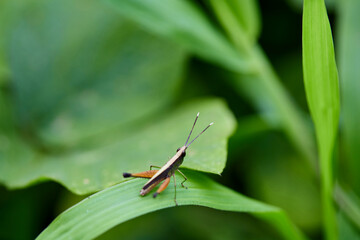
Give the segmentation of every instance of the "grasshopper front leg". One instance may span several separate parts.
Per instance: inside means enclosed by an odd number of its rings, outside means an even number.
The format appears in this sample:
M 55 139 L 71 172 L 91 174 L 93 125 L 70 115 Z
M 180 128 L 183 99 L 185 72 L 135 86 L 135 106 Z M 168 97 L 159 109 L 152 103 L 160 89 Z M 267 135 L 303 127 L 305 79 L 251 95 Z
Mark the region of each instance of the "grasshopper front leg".
M 184 179 L 181 183 L 182 187 L 186 189 L 187 189 L 187 187 L 183 185 L 185 184 L 183 184 L 186 180 L 187 182 L 187 177 L 178 169 L 176 170 L 182 175 Z

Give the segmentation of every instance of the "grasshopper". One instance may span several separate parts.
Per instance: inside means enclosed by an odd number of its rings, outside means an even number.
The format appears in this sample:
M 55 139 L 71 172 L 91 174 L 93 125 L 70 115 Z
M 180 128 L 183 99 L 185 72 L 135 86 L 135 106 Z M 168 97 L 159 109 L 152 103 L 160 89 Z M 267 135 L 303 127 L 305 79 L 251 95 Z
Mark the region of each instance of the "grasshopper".
M 170 177 L 174 177 L 175 193 L 174 200 L 176 205 L 178 205 L 176 199 L 176 185 L 175 172 L 178 171 L 182 175 L 184 179 L 181 183 L 181 186 L 187 189 L 184 185 L 184 183 L 188 178 L 178 169 L 183 162 L 184 158 L 186 155 L 186 151 L 189 146 L 203 133 L 214 123 L 211 123 L 191 141 L 188 143 L 193 130 L 199 116 L 199 112 L 196 117 L 193 125 L 186 141 L 184 145 L 176 150 L 176 154 L 162 167 L 159 167 L 151 165 L 150 170 L 138 173 L 130 174 L 132 173 L 123 173 L 124 178 L 132 177 L 139 178 L 151 178 L 143 187 L 140 192 L 140 195 L 143 196 L 150 192 L 154 188 L 160 183 L 164 181 L 153 195 L 154 199 L 159 194 L 166 189 L 170 181 Z M 158 170 L 152 170 L 153 167 L 161 168 Z

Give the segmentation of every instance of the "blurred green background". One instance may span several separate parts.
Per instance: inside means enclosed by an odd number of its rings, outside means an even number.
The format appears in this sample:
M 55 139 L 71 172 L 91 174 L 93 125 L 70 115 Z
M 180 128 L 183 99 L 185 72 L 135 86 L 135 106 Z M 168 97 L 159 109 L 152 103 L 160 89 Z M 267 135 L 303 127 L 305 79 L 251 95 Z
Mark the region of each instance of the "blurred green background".
M 239 28 L 233 21 L 221 1 L 190 1 L 189 8 L 174 1 L 165 4 L 160 1 L 127 1 L 13 0 L 0 1 L 0 239 L 34 239 L 62 212 L 90 194 L 122 181 L 122 172 L 146 170 L 150 164 L 162 165 L 185 140 L 196 112 L 201 111 L 198 130 L 214 120 L 216 124 L 190 150 L 183 167 L 207 172 L 216 181 L 247 196 L 283 208 L 294 223 L 311 239 L 323 239 L 319 185 L 313 129 L 308 111 L 302 75 L 302 0 L 249 1 L 227 1 Z M 279 239 L 278 233 L 264 222 L 246 214 L 219 211 L 203 207 L 183 206 L 150 213 L 121 224 L 102 235 L 98 239 L 240 239 Z M 355 194 L 360 194 L 358 150 L 359 116 L 359 83 L 344 80 L 341 84 L 344 103 L 340 126 L 340 141 L 337 147 L 336 176 Z M 356 13 L 360 6 L 356 0 L 338 1 L 326 1 L 334 38 L 340 75 L 340 79 L 358 79 L 360 29 L 356 24 L 360 20 Z M 340 236 L 357 236 L 356 221 L 339 210 Z

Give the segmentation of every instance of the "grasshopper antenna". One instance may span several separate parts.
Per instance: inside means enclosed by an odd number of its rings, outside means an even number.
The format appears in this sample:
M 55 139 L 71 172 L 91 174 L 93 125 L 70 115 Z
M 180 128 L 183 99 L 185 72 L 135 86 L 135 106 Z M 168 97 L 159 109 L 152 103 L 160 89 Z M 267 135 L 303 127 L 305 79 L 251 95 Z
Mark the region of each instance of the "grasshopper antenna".
M 199 116 L 199 112 L 198 112 L 193 125 L 188 137 L 186 142 L 185 144 L 186 146 L 188 142 L 193 130 Z
M 203 132 L 205 132 L 212 124 L 213 126 L 213 122 L 211 123 L 200 133 L 188 144 L 187 143 L 186 148 L 192 144 Z

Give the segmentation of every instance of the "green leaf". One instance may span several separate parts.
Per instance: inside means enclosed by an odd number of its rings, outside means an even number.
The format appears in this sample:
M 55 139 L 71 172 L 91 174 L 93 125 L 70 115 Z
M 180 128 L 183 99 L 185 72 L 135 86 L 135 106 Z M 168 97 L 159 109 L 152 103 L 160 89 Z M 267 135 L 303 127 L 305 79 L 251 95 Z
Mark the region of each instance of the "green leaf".
M 303 7 L 303 0 L 286 0 L 287 3 L 288 1 L 288 5 L 289 5 L 294 9 L 299 11 L 300 12 L 302 11 Z M 334 6 L 338 5 L 338 1 L 336 0 L 325 0 L 326 5 L 329 10 L 331 11 L 336 7 Z M 340 3 L 343 4 L 343 2 Z
M 337 184 L 336 186 L 334 196 L 335 194 L 335 199 L 337 203 L 340 208 L 342 213 L 346 214 L 347 218 L 352 221 L 355 226 L 359 229 L 360 229 L 360 200 L 358 196 L 351 190 L 347 189 L 345 191 L 344 187 Z
M 6 48 L 9 64 L 9 69 L 12 73 L 16 119 L 23 130 L 41 138 L 44 145 L 73 146 L 89 138 L 103 133 L 107 134 L 120 127 L 127 129 L 132 122 L 162 109 L 166 105 L 174 98 L 174 94 L 179 86 L 186 57 L 185 52 L 176 45 L 145 32 L 136 25 L 125 20 L 102 4 L 96 1 L 86 1 L 86 11 L 83 10 L 83 2 L 57 1 L 40 1 L 25 3 L 13 11 L 19 16 L 12 21 L 6 33 Z
M 259 46 L 246 45 L 236 49 L 229 41 L 224 41 L 225 37 L 221 35 L 205 17 L 195 5 L 188 1 L 164 1 L 154 0 L 148 1 L 110 0 L 121 15 L 141 24 L 150 31 L 168 38 L 186 47 L 188 51 L 191 51 L 206 60 L 215 62 L 226 69 L 228 69 L 236 74 L 229 82 L 239 94 L 246 95 L 261 112 L 262 116 L 273 126 L 278 127 L 280 124 L 294 144 L 315 169 L 314 154 L 315 148 L 312 134 L 307 122 L 299 109 L 293 102 L 280 82 L 262 50 Z M 239 54 L 235 51 L 242 49 Z M 241 62 L 241 66 L 236 62 Z
M 313 135 L 310 128 L 310 125 L 305 116 L 297 106 L 284 87 L 281 83 L 280 80 L 272 68 L 266 57 L 260 48 L 257 45 L 253 50 L 253 55 L 258 63 L 258 74 L 246 75 L 248 74 L 240 74 L 232 76 L 230 80 L 236 91 L 248 98 L 249 98 L 259 111 L 261 116 L 266 120 L 269 125 L 276 129 L 281 128 L 283 129 L 285 133 L 311 167 L 315 170 L 316 168 L 315 149 Z
M 179 43 L 194 53 L 210 61 L 221 64 L 232 70 L 240 70 L 246 72 L 252 71 L 251 63 L 246 60 L 242 53 L 235 51 L 235 49 L 220 32 L 212 26 L 201 11 L 190 1 L 185 1 L 169 0 L 165 2 L 160 0 L 151 0 L 147 1 L 135 0 L 109 0 L 120 14 L 133 20 L 158 34 L 162 35 Z
M 260 47 L 252 42 L 252 35 L 248 32 L 246 23 L 240 19 L 238 19 L 238 15 L 244 14 L 234 12 L 235 7 L 235 3 L 231 1 L 218 1 L 214 0 L 210 1 L 217 16 L 229 36 L 237 47 L 239 51 L 246 52 L 248 57 L 248 61 L 254 62 L 254 66 L 257 70 L 255 74 L 239 74 L 234 76 L 232 83 L 236 86 L 236 90 L 250 98 L 260 111 L 262 116 L 274 127 L 278 127 L 280 123 L 288 136 L 314 169 L 316 169 L 314 160 L 314 145 L 311 133 L 308 125 L 295 104 L 293 104 L 284 87 L 279 83 L 280 81 L 277 76 Z M 241 3 L 246 5 L 246 0 Z
M 14 7 L 13 12 L 18 14 L 18 18 L 14 18 L 10 25 L 6 48 L 10 56 L 9 65 L 11 70 L 14 96 L 2 96 L 0 104 L 8 110 L 1 112 L 0 154 L 0 181 L 10 188 L 20 188 L 35 182 L 50 179 L 59 182 L 75 193 L 83 194 L 100 190 L 123 180 L 121 174 L 125 171 L 146 171 L 151 164 L 162 165 L 174 154 L 176 149 L 184 144 L 197 112 L 202 112 L 196 131 L 213 121 L 215 125 L 202 137 L 192 145 L 183 166 L 192 169 L 220 174 L 225 166 L 227 141 L 235 126 L 234 118 L 222 101 L 214 99 L 195 101 L 182 106 L 171 104 L 176 95 L 184 64 L 185 54 L 179 47 L 145 32 L 96 1 L 87 2 L 87 11 L 82 11 L 80 2 L 55 0 L 30 2 Z M 20 135 L 14 124 L 15 120 L 27 135 L 27 139 Z M 55 31 L 51 28 L 57 21 L 53 19 L 64 19 Z
M 360 40 L 360 31 L 358 25 L 360 21 L 360 17 L 359 13 L 360 9 L 360 1 L 354 0 L 346 0 L 348 1 L 343 1 L 339 4 L 339 19 L 340 21 L 338 34 L 339 46 L 339 65 L 341 80 L 343 119 L 342 126 L 345 144 L 344 145 L 346 153 L 346 163 L 348 164 L 345 168 L 346 176 L 344 176 L 352 185 L 357 194 L 360 194 L 360 178 L 357 170 L 360 169 L 360 149 L 358 145 L 360 141 L 360 94 L 360 69 L 358 65 L 360 61 L 360 45 L 358 44 Z
M 87 149 L 79 149 L 59 155 L 49 155 L 41 156 L 23 143 L 17 138 L 5 138 L 9 145 L 0 152 L 0 162 L 4 167 L 0 168 L 0 179 L 12 188 L 21 187 L 41 178 L 46 178 L 58 181 L 75 193 L 84 194 L 100 190 L 123 180 L 122 173 L 126 171 L 135 172 L 148 170 L 150 165 L 164 165 L 170 157 L 174 155 L 178 147 L 182 146 L 185 142 L 197 112 L 201 112 L 194 134 L 201 131 L 211 122 L 216 122 L 207 132 L 192 144 L 188 151 L 184 162 L 182 166 L 191 169 L 220 174 L 225 166 L 227 153 L 227 140 L 234 130 L 235 124 L 234 118 L 222 101 L 213 99 L 196 101 L 180 106 L 174 110 L 162 114 L 157 121 L 151 121 L 145 126 L 135 130 L 131 133 L 103 142 L 103 145 Z M 17 164 L 13 164 L 14 158 Z
M 335 211 L 332 200 L 333 193 L 333 176 L 332 161 L 335 141 L 337 133 L 339 117 L 339 88 L 337 68 L 336 65 L 331 30 L 324 2 L 323 0 L 304 0 L 303 27 L 303 62 L 304 80 L 307 99 L 311 114 L 315 127 L 320 161 L 322 185 L 322 194 L 323 216 L 325 223 L 325 230 L 327 239 L 336 239 L 336 219 Z
M 139 192 L 146 180 L 142 179 L 135 179 L 109 188 L 90 196 L 60 215 L 38 236 L 37 240 L 46 239 L 66 239 L 70 238 L 77 239 L 92 239 L 120 223 L 144 214 L 161 209 L 174 206 L 174 188 L 172 184 L 160 195 L 155 199 L 150 196 L 140 197 Z M 199 205 L 227 211 L 248 212 L 267 221 L 277 229 L 285 239 L 306 239 L 289 220 L 285 214 L 281 209 L 261 203 L 246 197 L 218 184 L 202 174 L 186 171 L 185 173 L 189 179 L 186 183 L 187 189 L 181 188 L 177 188 L 177 201 L 179 205 Z
M 342 240 L 360 240 L 360 236 L 358 230 L 357 232 L 353 225 L 351 225 L 351 224 L 343 213 L 339 213 L 337 217 L 339 224 L 339 239 Z
M 229 37 L 240 52 L 245 52 L 249 53 L 251 47 L 257 42 L 257 38 L 259 33 L 259 19 L 258 10 L 256 5 L 256 1 L 248 0 L 235 1 L 231 0 L 219 1 L 214 0 L 210 0 L 211 5 L 215 12 L 222 25 L 226 31 Z
M 260 11 L 257 0 L 227 0 L 227 1 L 239 23 L 241 24 L 246 34 L 250 41 L 254 43 L 257 42 L 260 33 L 261 27 Z

